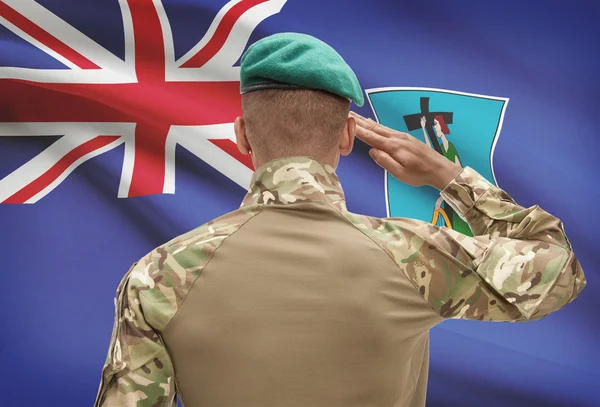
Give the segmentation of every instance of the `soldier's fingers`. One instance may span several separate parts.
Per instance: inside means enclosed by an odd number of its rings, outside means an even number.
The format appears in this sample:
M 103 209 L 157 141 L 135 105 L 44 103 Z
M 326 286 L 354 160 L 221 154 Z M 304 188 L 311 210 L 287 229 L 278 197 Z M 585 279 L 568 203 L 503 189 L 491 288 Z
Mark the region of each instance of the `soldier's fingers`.
M 369 118 L 366 118 L 359 115 L 353 112 L 351 112 L 351 116 L 355 119 L 358 126 L 368 129 L 373 129 L 375 125 L 380 126 L 377 122 Z
M 356 113 L 352 112 L 350 112 L 350 116 L 353 117 L 356 122 L 356 125 L 365 129 L 377 132 L 377 131 L 381 125 L 375 121 L 362 116 Z M 382 134 L 382 136 L 387 137 L 387 136 Z
M 369 151 L 369 154 L 374 161 L 380 166 L 391 174 L 397 179 L 401 179 L 405 169 L 403 166 L 386 152 L 375 148 L 374 148 Z
M 354 118 L 358 126 L 372 131 L 384 137 L 389 138 L 396 138 L 400 139 L 413 138 L 410 134 L 404 133 L 390 128 L 374 121 L 370 119 L 364 117 L 356 113 L 351 111 L 350 116 Z
M 357 126 L 356 131 L 356 137 L 373 147 L 378 149 L 390 152 L 393 147 L 393 143 L 391 143 L 391 140 L 373 131 L 367 129 L 363 127 Z
M 353 111 L 349 111 L 349 116 L 353 117 L 357 122 L 357 124 L 362 125 L 366 125 L 369 121 L 374 122 L 370 119 L 366 118 L 359 114 Z

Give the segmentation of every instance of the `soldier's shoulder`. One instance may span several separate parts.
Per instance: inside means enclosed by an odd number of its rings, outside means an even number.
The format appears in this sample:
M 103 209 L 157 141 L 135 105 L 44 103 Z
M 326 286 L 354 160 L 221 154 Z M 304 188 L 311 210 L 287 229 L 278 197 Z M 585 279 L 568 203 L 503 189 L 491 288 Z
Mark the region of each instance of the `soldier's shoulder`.
M 131 291 L 139 292 L 140 301 L 146 308 L 146 318 L 151 325 L 163 330 L 178 310 L 181 303 L 204 268 L 209 262 L 213 254 L 225 239 L 231 235 L 249 220 L 260 212 L 260 206 L 243 207 L 219 217 L 175 238 L 153 250 L 133 265 L 125 279 Z
M 194 247 L 201 250 L 203 246 L 217 240 L 221 240 L 229 236 L 237 230 L 250 219 L 260 213 L 261 205 L 255 205 L 244 207 L 225 214 L 181 235 L 180 235 L 160 246 L 156 250 L 162 250 L 171 254 L 175 255 L 180 252 L 185 248 Z
M 440 229 L 430 223 L 416 219 L 400 217 L 390 217 L 382 218 L 351 213 L 347 212 L 345 216 L 355 227 L 361 231 L 369 238 L 377 244 L 389 255 L 399 263 L 414 254 L 416 248 L 420 248 L 425 241 L 431 241 L 437 237 L 440 233 Z
M 161 278 L 159 274 L 167 268 L 177 267 L 176 264 L 181 265 L 184 270 L 197 270 L 209 260 L 212 253 L 223 241 L 260 212 L 261 206 L 255 205 L 238 209 L 223 215 L 174 238 L 154 249 L 133 265 L 144 270 L 154 279 Z
M 413 234 L 416 228 L 427 229 L 429 224 L 412 218 L 394 217 L 387 217 L 383 218 L 353 213 L 347 211 L 344 215 L 353 225 L 370 237 L 378 240 L 391 241 L 401 239 L 407 233 Z

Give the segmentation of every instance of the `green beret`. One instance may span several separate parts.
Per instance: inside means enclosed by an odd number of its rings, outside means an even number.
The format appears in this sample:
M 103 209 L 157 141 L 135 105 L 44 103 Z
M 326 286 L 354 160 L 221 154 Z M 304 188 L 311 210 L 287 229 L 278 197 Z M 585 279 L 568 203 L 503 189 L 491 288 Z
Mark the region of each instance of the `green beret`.
M 357 78 L 353 71 L 340 55 L 330 46 L 314 37 L 308 35 L 296 33 L 278 33 L 262 39 L 251 45 L 243 55 L 241 61 L 240 85 L 242 94 L 257 90 L 274 88 L 279 89 L 300 89 L 304 88 L 324 90 L 341 96 L 355 102 L 357 106 L 362 106 L 364 102 L 363 93 Z

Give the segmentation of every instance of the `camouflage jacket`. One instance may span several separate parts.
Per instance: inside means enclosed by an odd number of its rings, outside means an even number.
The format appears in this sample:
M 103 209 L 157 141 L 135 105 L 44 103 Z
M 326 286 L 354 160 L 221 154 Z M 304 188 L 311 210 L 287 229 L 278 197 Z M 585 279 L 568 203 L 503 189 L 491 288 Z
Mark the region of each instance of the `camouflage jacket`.
M 157 248 L 133 265 L 118 286 L 115 302 L 116 312 L 113 332 L 95 406 L 175 406 L 177 393 L 173 364 L 161 335 L 178 310 L 188 292 L 224 241 L 254 217 L 259 217 L 263 205 L 287 205 L 299 202 L 318 201 L 330 205 L 389 256 L 439 318 L 454 318 L 491 321 L 518 321 L 538 319 L 561 308 L 574 299 L 587 283 L 565 235 L 561 221 L 536 205 L 528 208 L 520 206 L 504 191 L 493 185 L 468 166 L 441 191 L 441 195 L 471 227 L 475 237 L 469 237 L 448 228 L 413 219 L 401 218 L 378 218 L 351 213 L 347 210 L 341 185 L 332 167 L 309 157 L 300 156 L 274 160 L 263 165 L 253 174 L 251 186 L 239 209 L 207 223 Z

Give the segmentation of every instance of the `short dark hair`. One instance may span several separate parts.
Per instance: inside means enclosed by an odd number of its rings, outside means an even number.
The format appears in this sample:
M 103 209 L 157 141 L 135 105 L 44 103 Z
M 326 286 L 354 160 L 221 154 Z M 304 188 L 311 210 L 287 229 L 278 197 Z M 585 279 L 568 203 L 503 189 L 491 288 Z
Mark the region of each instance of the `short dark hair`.
M 350 110 L 350 101 L 342 97 L 326 91 L 305 89 L 265 89 L 242 94 L 242 106 L 246 127 L 247 138 L 251 148 L 262 157 L 268 160 L 284 156 L 301 155 L 306 155 L 318 158 L 324 153 L 331 151 L 338 143 Z

